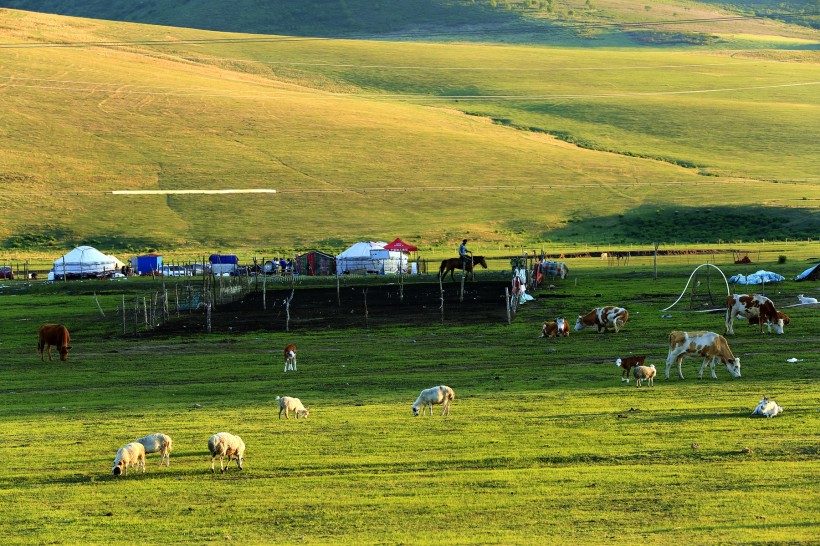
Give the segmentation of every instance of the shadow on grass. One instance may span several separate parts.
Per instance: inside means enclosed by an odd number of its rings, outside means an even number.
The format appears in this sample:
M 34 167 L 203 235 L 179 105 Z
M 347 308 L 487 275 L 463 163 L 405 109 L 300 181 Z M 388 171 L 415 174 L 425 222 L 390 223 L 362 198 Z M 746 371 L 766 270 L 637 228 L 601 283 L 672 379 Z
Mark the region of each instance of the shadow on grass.
M 820 215 L 811 210 L 795 208 L 756 206 L 732 207 L 728 206 L 696 207 L 662 206 L 645 205 L 621 214 L 573 220 L 565 227 L 541 233 L 539 237 L 545 240 L 573 240 L 593 232 L 599 238 L 610 234 L 610 243 L 634 242 L 647 244 L 654 241 L 703 242 L 717 242 L 802 239 L 815 238 L 820 231 Z

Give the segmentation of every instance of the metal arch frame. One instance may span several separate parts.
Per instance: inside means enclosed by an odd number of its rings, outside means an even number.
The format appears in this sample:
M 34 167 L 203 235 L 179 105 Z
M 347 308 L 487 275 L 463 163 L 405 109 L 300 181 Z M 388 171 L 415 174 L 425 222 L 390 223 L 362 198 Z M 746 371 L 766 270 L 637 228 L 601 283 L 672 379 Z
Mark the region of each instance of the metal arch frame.
M 708 263 L 704 263 L 696 267 L 691 274 L 681 294 L 675 302 L 666 308 L 660 311 L 667 311 L 673 307 L 683 298 L 694 275 L 701 267 L 707 266 L 715 268 L 721 275 L 724 279 L 727 291 L 727 296 L 731 295 L 729 286 L 728 281 L 725 275 L 720 268 L 713 264 Z

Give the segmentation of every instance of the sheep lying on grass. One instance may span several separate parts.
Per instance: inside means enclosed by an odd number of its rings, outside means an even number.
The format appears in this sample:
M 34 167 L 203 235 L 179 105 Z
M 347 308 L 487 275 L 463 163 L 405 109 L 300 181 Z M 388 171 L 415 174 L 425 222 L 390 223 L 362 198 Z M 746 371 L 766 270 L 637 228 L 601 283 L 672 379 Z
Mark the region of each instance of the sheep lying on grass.
M 643 380 L 647 381 L 649 386 L 653 386 L 654 382 L 654 378 L 656 375 L 656 370 L 654 364 L 648 366 L 635 366 L 633 370 L 633 374 L 636 380 L 636 387 L 640 387 Z
M 138 465 L 142 467 L 142 472 L 145 473 L 145 447 L 140 443 L 136 442 L 132 442 L 119 449 L 115 458 L 112 471 L 115 476 L 123 475 L 127 475 L 127 471 L 129 466 L 136 468 Z
M 139 438 L 135 441 L 143 445 L 145 449 L 146 454 L 159 452 L 161 453 L 160 466 L 165 460 L 166 466 L 169 466 L 170 460 L 170 453 L 172 445 L 172 439 L 164 434 L 158 433 Z
M 752 415 L 758 415 L 769 418 L 777 416 L 780 413 L 784 411 L 782 407 L 777 404 L 774 400 L 770 400 L 764 395 L 761 401 L 752 413 Z
M 215 474 L 215 458 L 220 457 L 220 470 L 223 474 L 230 463 L 232 457 L 236 460 L 239 470 L 243 470 L 242 463 L 244 459 L 245 445 L 241 438 L 226 432 L 222 432 L 214 435 L 208 440 L 208 447 L 211 454 L 211 471 Z M 225 457 L 228 457 L 227 466 L 222 465 Z
M 279 405 L 279 419 L 281 419 L 282 412 L 285 412 L 286 419 L 289 419 L 289 414 L 292 410 L 295 414 L 297 420 L 300 416 L 306 419 L 309 415 L 309 409 L 304 407 L 301 401 L 297 398 L 287 396 L 281 397 L 277 396 L 276 399 Z
M 441 385 L 433 388 L 422 390 L 419 396 L 411 407 L 415 417 L 419 415 L 419 406 L 421 406 L 421 415 L 423 416 L 426 408 L 430 407 L 430 416 L 432 416 L 432 406 L 441 404 L 444 406 L 440 415 L 449 415 L 450 409 L 450 403 L 454 400 L 455 394 L 453 389 L 448 386 Z

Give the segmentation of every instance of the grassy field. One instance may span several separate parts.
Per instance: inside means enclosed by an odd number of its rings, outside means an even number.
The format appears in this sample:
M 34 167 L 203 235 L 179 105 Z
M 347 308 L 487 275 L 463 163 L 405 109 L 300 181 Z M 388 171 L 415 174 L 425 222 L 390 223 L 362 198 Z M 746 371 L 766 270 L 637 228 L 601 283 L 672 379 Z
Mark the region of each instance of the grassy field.
M 750 34 L 705 48 L 572 48 L 484 43 L 458 44 L 278 38 L 104 22 L 1 10 L 0 41 L 3 45 L 0 175 L 2 182 L 0 244 L 7 249 L 61 248 L 86 242 L 108 251 L 195 248 L 202 253 L 273 248 L 343 247 L 358 240 L 404 238 L 425 246 L 451 248 L 465 236 L 493 245 L 529 245 L 547 241 L 612 243 L 651 242 L 672 232 L 680 241 L 733 241 L 815 237 L 818 230 L 817 157 L 817 37 Z M 115 196 L 114 190 L 190 190 L 275 188 L 277 194 Z M 729 212 L 741 207 L 750 219 L 740 221 Z M 87 44 L 115 41 L 126 45 L 107 47 Z
M 638 260 L 626 267 L 608 267 L 601 260 L 568 260 L 570 277 L 523 306 L 513 324 L 477 324 L 467 327 L 420 325 L 381 329 L 235 333 L 170 337 L 121 337 L 117 311 L 122 295 L 141 288 L 139 284 L 86 282 L 63 284 L 0 282 L 3 364 L 0 368 L 0 458 L 5 462 L 0 487 L 5 507 L 0 530 L 10 543 L 133 543 L 136 537 L 161 537 L 161 542 L 356 544 L 444 542 L 458 544 L 633 543 L 814 543 L 819 532 L 817 477 L 820 382 L 816 364 L 820 319 L 816 308 L 792 307 L 798 293 L 820 296 L 816 283 L 783 282 L 765 291 L 793 319 L 784 336 L 763 335 L 743 324 L 729 343 L 742 362 L 742 378 L 732 380 L 725 368 L 716 368 L 718 379 L 696 380 L 697 362 L 686 360 L 683 379 L 658 380 L 653 389 L 620 383 L 615 357 L 645 353 L 663 376 L 667 334 L 673 329 L 722 331 L 723 315 L 695 312 L 712 305 L 700 299 L 694 311 L 680 305 L 661 316 L 683 288 L 693 265 L 669 261 L 654 280 L 650 263 Z M 574 314 L 601 304 L 622 304 L 630 310 L 630 321 L 619 335 L 580 331 L 563 340 L 538 339 L 541 320 Z M 150 456 L 146 473 L 116 480 L 110 470 L 118 447 L 153 431 L 172 435 L 175 447 L 169 468 L 157 466 L 158 455 Z M 223 430 L 242 436 L 248 446 L 244 471 L 210 475 L 207 437 Z M 46 321 L 66 322 L 71 329 L 73 349 L 69 362 L 39 362 L 35 349 L 37 326 Z M 451 385 L 457 393 L 451 417 L 413 418 L 409 407 L 421 389 L 438 384 Z M 777 249 L 789 258 L 785 264 L 763 261 L 747 266 L 777 271 L 790 278 L 807 267 L 805 256 L 820 254 L 816 244 Z M 309 420 L 278 420 L 275 396 L 297 396 L 312 409 Z M 749 415 L 764 393 L 777 400 L 786 412 L 774 419 L 753 419 Z M 299 373 L 281 373 L 281 347 L 290 341 L 299 344 Z M 484 276 L 506 278 L 502 271 L 489 270 Z

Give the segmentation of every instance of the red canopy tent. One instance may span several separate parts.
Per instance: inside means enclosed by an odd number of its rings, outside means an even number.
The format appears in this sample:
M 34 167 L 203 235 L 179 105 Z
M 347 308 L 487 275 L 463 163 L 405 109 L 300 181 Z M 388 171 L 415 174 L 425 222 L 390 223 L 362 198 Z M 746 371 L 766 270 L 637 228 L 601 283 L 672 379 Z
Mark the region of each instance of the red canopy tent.
M 403 241 L 399 238 L 396 238 L 395 240 L 385 246 L 384 249 L 392 251 L 397 251 L 405 253 L 414 252 L 418 251 L 418 248 Z

